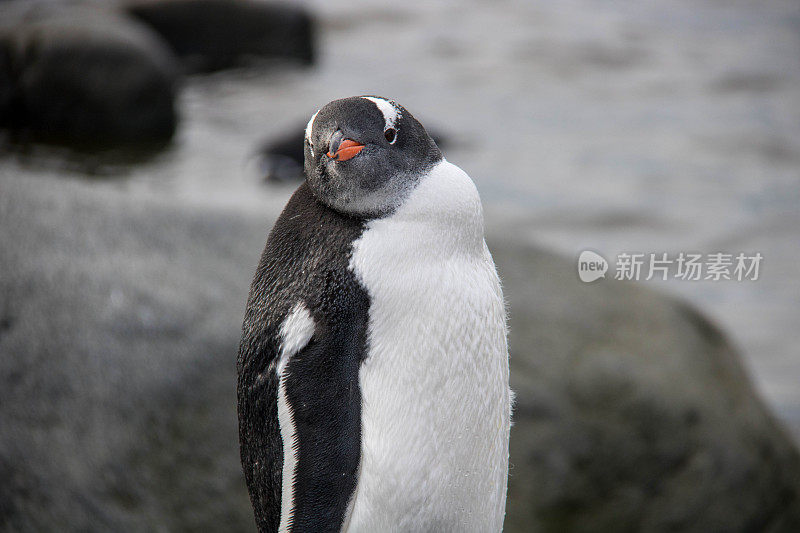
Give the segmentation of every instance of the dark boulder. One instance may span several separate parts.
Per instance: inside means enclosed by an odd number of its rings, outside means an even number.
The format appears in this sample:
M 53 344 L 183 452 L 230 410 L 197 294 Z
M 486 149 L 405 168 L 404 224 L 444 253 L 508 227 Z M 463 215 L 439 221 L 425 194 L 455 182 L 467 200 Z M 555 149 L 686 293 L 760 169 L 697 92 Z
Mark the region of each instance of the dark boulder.
M 312 16 L 303 8 L 295 5 L 266 3 L 244 0 L 156 0 L 132 3 L 128 8 L 128 12 L 153 28 L 170 44 L 177 56 L 181 58 L 189 71 L 213 71 L 240 65 L 254 59 L 272 59 L 292 61 L 308 65 L 314 60 L 314 26 Z
M 10 126 L 12 121 L 11 117 L 13 94 L 13 82 L 12 78 L 10 50 L 6 46 L 2 46 L 2 42 L 0 40 L 0 128 L 6 128 Z
M 60 179 L 22 179 L 0 171 L 0 422 L 0 532 L 64 531 L 254 531 L 254 522 L 238 456 L 235 362 L 245 299 L 263 240 L 265 222 L 130 198 L 102 184 Z
M 81 148 L 101 148 L 132 144 L 143 145 L 164 143 L 172 137 L 177 125 L 175 98 L 177 69 L 170 51 L 157 36 L 145 27 L 101 8 L 48 6 L 37 6 L 27 10 L 14 9 L 15 21 L 4 20 L 0 33 L 0 125 L 10 129 L 18 141 L 45 141 Z
M 265 181 L 276 183 L 287 183 L 303 181 L 304 177 L 304 126 L 299 126 L 286 134 L 272 139 L 264 143 L 258 151 L 257 156 L 258 171 Z
M 511 471 L 505 531 L 578 532 L 612 531 L 623 532 L 800 531 L 800 457 L 794 442 L 771 415 L 754 390 L 737 352 L 720 330 L 689 305 L 628 283 L 605 279 L 587 285 L 578 279 L 575 263 L 531 248 L 522 248 L 506 238 L 490 241 L 510 305 L 511 381 L 517 396 L 511 440 Z

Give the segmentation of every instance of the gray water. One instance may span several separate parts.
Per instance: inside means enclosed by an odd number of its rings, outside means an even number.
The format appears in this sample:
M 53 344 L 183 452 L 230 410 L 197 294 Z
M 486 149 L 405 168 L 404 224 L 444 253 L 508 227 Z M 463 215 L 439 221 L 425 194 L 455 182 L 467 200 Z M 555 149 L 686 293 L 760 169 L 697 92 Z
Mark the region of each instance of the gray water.
M 800 271 L 800 65 L 800 4 L 794 0 L 741 2 L 656 0 L 636 3 L 592 0 L 533 2 L 425 2 L 421 0 L 391 3 L 334 0 L 308 3 L 321 18 L 320 61 L 315 68 L 231 72 L 188 79 L 180 100 L 183 122 L 172 147 L 147 163 L 111 168 L 96 186 L 126 189 L 132 195 L 144 195 L 212 210 L 240 210 L 276 217 L 294 187 L 262 185 L 254 155 L 262 141 L 301 127 L 316 109 L 331 99 L 356 94 L 379 94 L 395 99 L 451 141 L 445 156 L 471 174 L 483 196 L 489 233 L 507 231 L 523 242 L 539 243 L 573 257 L 588 247 L 612 259 L 620 252 L 759 252 L 765 257 L 758 282 L 641 282 L 649 287 L 690 300 L 723 327 L 742 351 L 758 389 L 783 420 L 800 436 Z M 66 179 L 86 179 L 83 170 L 68 170 L 47 159 L 0 160 L 0 171 L 36 175 L 63 174 Z

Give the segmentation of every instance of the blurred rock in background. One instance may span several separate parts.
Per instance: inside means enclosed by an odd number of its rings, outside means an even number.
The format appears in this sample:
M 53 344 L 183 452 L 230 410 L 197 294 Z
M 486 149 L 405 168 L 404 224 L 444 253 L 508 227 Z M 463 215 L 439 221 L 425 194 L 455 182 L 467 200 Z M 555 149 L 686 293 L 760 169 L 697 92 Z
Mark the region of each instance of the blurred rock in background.
M 166 40 L 189 71 L 212 71 L 266 59 L 293 61 L 302 64 L 311 64 L 314 58 L 314 35 L 313 20 L 304 8 L 287 3 L 268 3 L 249 0 L 144 0 L 132 4 L 127 8 L 128 12 L 150 26 Z
M 178 119 L 174 101 L 178 83 L 178 71 L 172 54 L 161 39 L 146 27 L 111 10 L 95 7 L 34 5 L 26 9 L 4 10 L 0 33 L 0 126 L 10 129 L 17 141 L 45 141 L 85 148 L 100 148 L 121 145 L 161 144 L 169 140 L 175 131 Z
M 536 249 L 522 249 L 507 238 L 491 242 L 510 306 L 511 377 L 517 396 L 511 442 L 511 470 L 505 531 L 630 531 L 797 531 L 800 526 L 800 456 L 791 438 L 773 418 L 754 391 L 737 352 L 718 328 L 691 306 L 637 286 L 606 280 L 589 285 L 578 281 L 573 263 Z
M 0 354 L 0 531 L 247 531 L 254 525 L 238 457 L 235 391 L 235 358 L 243 306 L 238 297 L 245 294 L 261 238 L 259 224 L 229 216 L 215 215 L 98 191 L 89 184 L 58 180 L 49 184 L 4 178 L 0 184 Z

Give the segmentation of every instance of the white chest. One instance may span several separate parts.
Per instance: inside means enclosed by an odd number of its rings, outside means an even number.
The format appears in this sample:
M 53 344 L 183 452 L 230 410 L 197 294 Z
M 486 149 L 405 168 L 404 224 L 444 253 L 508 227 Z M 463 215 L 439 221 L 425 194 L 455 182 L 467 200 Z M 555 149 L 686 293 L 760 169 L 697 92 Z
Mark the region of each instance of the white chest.
M 372 222 L 354 247 L 351 267 L 370 294 L 369 351 L 360 371 L 362 399 L 362 462 L 349 525 L 350 531 L 498 531 L 502 528 L 506 490 L 510 402 L 504 302 L 494 265 L 484 242 L 480 202 L 471 180 L 459 168 L 444 162 L 425 178 L 394 216 Z

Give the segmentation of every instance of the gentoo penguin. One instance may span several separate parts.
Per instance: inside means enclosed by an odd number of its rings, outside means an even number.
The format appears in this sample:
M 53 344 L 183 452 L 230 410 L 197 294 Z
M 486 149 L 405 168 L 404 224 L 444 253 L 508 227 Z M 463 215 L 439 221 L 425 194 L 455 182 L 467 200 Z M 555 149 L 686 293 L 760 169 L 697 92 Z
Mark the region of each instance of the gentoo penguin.
M 474 184 L 465 172 L 445 159 L 424 128 L 405 108 L 386 98 L 363 96 L 332 101 L 312 116 L 305 131 L 305 182 L 296 190 L 271 231 L 253 281 L 245 313 L 238 362 L 238 405 L 241 458 L 258 528 L 262 531 L 313 532 L 496 532 L 502 529 L 506 497 L 511 400 L 504 300 L 493 260 L 485 243 L 481 203 Z

